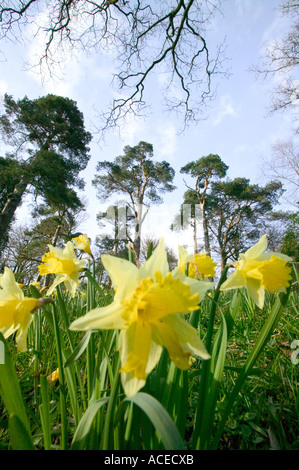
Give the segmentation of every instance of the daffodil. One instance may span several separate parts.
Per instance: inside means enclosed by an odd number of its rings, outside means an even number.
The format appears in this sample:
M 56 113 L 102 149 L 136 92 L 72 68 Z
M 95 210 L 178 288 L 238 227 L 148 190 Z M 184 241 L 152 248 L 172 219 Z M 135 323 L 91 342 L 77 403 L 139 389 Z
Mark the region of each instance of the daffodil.
M 33 281 L 35 282 L 31 282 L 30 285 L 34 286 L 36 288 L 40 287 L 39 286 L 39 282 L 37 281 Z
M 42 257 L 43 264 L 38 266 L 40 275 L 44 276 L 48 274 L 56 274 L 55 279 L 47 294 L 50 295 L 60 283 L 64 283 L 65 286 L 71 293 L 73 297 L 79 284 L 79 274 L 85 266 L 87 260 L 78 260 L 75 253 L 73 244 L 68 241 L 64 249 L 56 248 L 49 244 L 48 247 L 50 251 Z
M 181 273 L 173 273 L 169 271 L 164 244 L 162 240 L 152 255 L 139 269 L 131 262 L 108 255 L 102 255 L 102 261 L 111 279 L 115 293 L 114 300 L 110 305 L 92 310 L 72 323 L 70 328 L 74 330 L 109 329 L 120 329 L 119 346 L 121 365 L 121 377 L 126 396 L 132 396 L 144 386 L 147 377 L 159 360 L 163 346 L 167 349 L 171 360 L 181 369 L 189 368 L 193 357 L 198 356 L 206 360 L 210 357 L 205 348 L 197 331 L 179 315 L 195 310 L 209 288 L 213 286 L 211 282 L 200 281 L 187 277 Z
M 246 287 L 249 294 L 255 303 L 259 308 L 263 308 L 265 295 L 265 289 L 272 293 L 276 291 L 279 292 L 284 292 L 289 285 L 291 268 L 287 266 L 287 262 L 293 259 L 281 253 L 265 252 L 267 248 L 267 236 L 265 233 L 258 242 L 243 254 L 240 254 L 240 260 L 234 263 L 235 270 L 225 282 L 221 286 L 221 291 Z
M 81 250 L 85 252 L 91 256 L 93 256 L 91 250 L 89 240 L 87 234 L 81 234 L 81 235 L 72 239 L 73 243 L 75 248 Z
M 215 268 L 217 264 L 213 260 L 211 257 L 206 255 L 206 253 L 197 254 L 193 255 L 188 253 L 181 245 L 178 248 L 179 257 L 178 264 L 178 268 L 184 275 L 187 266 L 187 272 L 189 277 L 200 279 L 204 279 L 206 277 L 213 277 L 215 274 Z
M 1 278 L 0 301 L 0 330 L 5 338 L 8 337 L 17 331 L 16 337 L 17 349 L 22 352 L 27 351 L 27 337 L 28 329 L 33 319 L 33 312 L 52 300 L 47 298 L 42 298 L 38 299 L 25 297 L 23 292 L 16 281 L 14 275 L 9 268 L 5 268 L 4 273 Z
M 49 383 L 55 382 L 59 380 L 59 368 L 56 369 L 56 370 L 52 372 L 48 377 L 47 375 L 47 379 Z

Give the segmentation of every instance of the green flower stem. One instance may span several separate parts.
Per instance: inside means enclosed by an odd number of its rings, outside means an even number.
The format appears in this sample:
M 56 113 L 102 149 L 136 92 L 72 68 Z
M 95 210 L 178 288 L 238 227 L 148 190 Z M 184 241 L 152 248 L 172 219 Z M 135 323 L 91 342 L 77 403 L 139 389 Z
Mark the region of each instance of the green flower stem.
M 216 449 L 222 435 L 225 425 L 234 403 L 247 377 L 249 376 L 252 369 L 258 358 L 265 347 L 271 334 L 275 328 L 280 318 L 287 303 L 290 291 L 289 287 L 286 293 L 281 293 L 274 304 L 268 317 L 256 341 L 254 346 L 245 363 L 231 392 L 225 408 L 213 442 L 213 449 Z
M 211 366 L 211 360 L 207 360 L 202 362 L 202 371 L 200 383 L 197 407 L 196 412 L 195 424 L 192 439 L 192 449 L 198 449 L 200 442 L 200 431 L 202 424 L 202 419 L 204 407 L 206 396 L 208 392 L 208 377 L 210 372 Z M 216 290 L 215 288 L 214 296 L 212 299 L 212 304 L 209 319 L 207 331 L 205 345 L 207 350 L 211 355 L 211 349 L 216 313 L 217 304 L 220 294 L 220 288 L 223 283 L 226 279 L 229 267 L 227 265 L 222 272 Z
M 87 386 L 88 402 L 91 398 L 93 393 L 94 386 L 95 360 L 95 351 L 94 336 L 91 334 L 87 348 Z M 94 286 L 90 279 L 90 275 L 88 278 L 87 291 L 87 298 L 86 313 L 93 309 L 95 305 L 95 295 Z M 94 267 L 93 270 L 94 272 Z M 94 275 L 93 278 L 94 280 Z
M 48 383 L 46 375 L 41 375 L 40 380 L 41 398 L 42 402 L 39 407 L 43 432 L 44 446 L 44 450 L 51 450 L 51 430 L 50 413 L 49 398 Z
M 67 393 L 66 388 L 64 373 L 64 363 L 63 359 L 62 350 L 61 340 L 58 322 L 56 306 L 54 303 L 53 308 L 53 316 L 52 314 L 54 330 L 56 345 L 57 357 L 59 372 L 59 381 L 61 413 L 61 450 L 67 450 L 68 434 L 68 429 L 67 410 L 66 397 Z
M 119 386 L 119 380 L 120 376 L 119 372 L 120 366 L 120 358 L 119 356 L 116 363 L 116 367 L 114 377 L 110 379 L 111 385 L 111 391 L 109 399 L 105 421 L 102 441 L 101 450 L 112 450 L 115 446 L 111 447 L 111 436 L 112 432 L 111 430 L 111 426 L 113 427 L 114 420 L 116 408 L 116 402 L 117 394 Z

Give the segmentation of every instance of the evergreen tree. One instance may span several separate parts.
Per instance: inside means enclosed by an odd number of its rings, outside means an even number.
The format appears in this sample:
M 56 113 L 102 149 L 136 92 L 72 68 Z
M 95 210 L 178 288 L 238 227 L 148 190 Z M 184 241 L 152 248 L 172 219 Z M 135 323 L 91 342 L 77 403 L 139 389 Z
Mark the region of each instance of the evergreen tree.
M 14 148 L 14 157 L 7 157 L 1 160 L 3 181 L 7 183 L 1 199 L 0 228 L 0 240 L 5 240 L 17 208 L 21 205 L 23 196 L 30 190 L 34 193 L 35 197 L 42 196 L 47 204 L 65 204 L 74 209 L 80 206 L 81 203 L 73 188 L 83 189 L 85 183 L 78 175 L 86 167 L 90 157 L 88 145 L 91 139 L 90 133 L 85 130 L 83 117 L 75 102 L 69 99 L 53 95 L 49 95 L 31 101 L 27 97 L 16 101 L 10 96 L 6 94 L 4 100 L 5 113 L 0 116 L 0 130 L 6 143 Z
M 134 216 L 135 228 L 133 239 L 136 258 L 138 263 L 140 253 L 141 233 L 142 225 L 149 208 L 153 204 L 158 204 L 162 202 L 161 194 L 176 189 L 172 184 L 175 172 L 167 161 L 157 162 L 153 161 L 153 148 L 152 144 L 141 141 L 139 144 L 133 147 L 128 146 L 124 147 L 124 155 L 116 157 L 113 162 L 108 161 L 98 162 L 97 167 L 97 174 L 93 181 L 94 185 L 97 189 L 98 198 L 104 201 L 112 194 L 119 194 L 126 197 L 126 201 Z
M 201 158 L 195 161 L 190 162 L 181 168 L 180 172 L 187 174 L 196 179 L 194 188 L 188 188 L 184 195 L 184 204 L 188 204 L 192 206 L 192 213 L 191 218 L 193 219 L 194 239 L 194 252 L 197 253 L 196 230 L 196 211 L 195 206 L 199 204 L 201 212 L 204 240 L 204 249 L 208 256 L 211 256 L 210 242 L 209 238 L 208 225 L 206 214 L 206 202 L 208 195 L 208 190 L 212 181 L 219 178 L 223 178 L 226 174 L 228 167 L 221 159 L 218 155 L 210 154 L 209 155 Z

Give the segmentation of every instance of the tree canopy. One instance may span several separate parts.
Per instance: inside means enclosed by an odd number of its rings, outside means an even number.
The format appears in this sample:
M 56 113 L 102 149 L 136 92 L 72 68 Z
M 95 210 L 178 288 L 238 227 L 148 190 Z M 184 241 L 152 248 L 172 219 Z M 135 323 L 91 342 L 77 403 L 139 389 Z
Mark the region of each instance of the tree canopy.
M 4 240 L 17 208 L 19 207 L 26 192 L 30 189 L 35 197 L 41 196 L 47 205 L 54 206 L 64 205 L 74 209 L 82 206 L 76 190 L 84 188 L 84 181 L 78 175 L 86 167 L 90 157 L 88 145 L 91 139 L 91 134 L 85 129 L 83 116 L 74 101 L 68 98 L 51 95 L 32 100 L 27 97 L 16 101 L 10 96 L 6 94 L 4 98 L 5 113 L 0 116 L 0 131 L 6 144 L 12 148 L 12 153 L 0 160 L 1 179 L 4 183 L 5 189 L 1 196 L 0 231 L 0 239 Z
M 153 146 L 149 143 L 142 141 L 134 147 L 128 146 L 124 146 L 124 155 L 116 157 L 114 161 L 102 161 L 97 163 L 97 174 L 93 180 L 93 184 L 97 189 L 98 198 L 104 201 L 108 199 L 112 194 L 117 194 L 125 196 L 128 204 L 135 218 L 135 232 L 134 241 L 137 257 L 139 257 L 140 247 L 140 239 L 141 227 L 147 212 L 151 204 L 158 204 L 162 202 L 161 194 L 174 190 L 173 179 L 175 174 L 174 170 L 167 161 L 153 161 Z

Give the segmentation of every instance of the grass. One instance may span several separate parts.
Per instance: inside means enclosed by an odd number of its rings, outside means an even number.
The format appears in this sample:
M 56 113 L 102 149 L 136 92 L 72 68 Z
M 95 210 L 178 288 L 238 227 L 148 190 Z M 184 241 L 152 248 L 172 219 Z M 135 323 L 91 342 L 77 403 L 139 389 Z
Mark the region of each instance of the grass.
M 180 371 L 169 362 L 168 355 L 164 352 L 158 365 L 148 378 L 146 386 L 134 399 L 128 400 L 124 395 L 118 378 L 119 360 L 116 345 L 118 333 L 114 331 L 99 331 L 86 335 L 79 332 L 70 332 L 67 327 L 75 318 L 84 314 L 93 306 L 106 305 L 111 302 L 113 293 L 108 287 L 100 287 L 90 280 L 72 300 L 63 289 L 58 289 L 54 305 L 48 305 L 36 314 L 28 335 L 28 352 L 17 354 L 13 336 L 6 341 L 12 363 L 16 372 L 30 425 L 33 447 L 37 449 L 67 449 L 71 448 L 96 449 L 144 449 L 179 448 L 183 444 L 188 449 L 197 448 L 192 437 L 198 424 L 194 421 L 200 398 L 199 388 L 204 376 L 202 361 L 195 361 L 189 371 Z M 291 363 L 292 341 L 299 338 L 298 294 L 295 281 L 294 287 L 283 310 L 281 317 L 271 334 L 266 346 L 261 352 L 232 405 L 217 445 L 218 450 L 246 450 L 273 449 L 294 450 L 299 448 L 299 405 L 298 390 L 299 364 Z M 213 448 L 212 444 L 231 393 L 246 360 L 255 346 L 257 338 L 273 308 L 276 296 L 268 294 L 263 312 L 255 307 L 245 291 L 239 291 L 239 297 L 234 297 L 234 292 L 221 293 L 215 312 L 213 341 L 216 345 L 217 330 L 225 331 L 227 342 L 220 336 L 218 348 L 226 351 L 225 362 L 215 361 L 213 381 L 208 372 L 207 379 L 210 392 L 208 404 L 213 412 L 210 426 L 204 422 L 202 448 Z M 14 423 L 10 412 L 0 397 L 1 416 L 0 421 L 0 449 L 23 448 L 27 443 L 15 443 L 19 422 Z M 211 309 L 211 299 L 208 294 L 201 304 L 199 324 L 202 338 L 205 343 Z M 60 366 L 59 380 L 50 381 L 49 376 Z M 231 315 L 236 298 L 238 302 L 233 321 Z M 211 399 L 215 390 L 215 405 Z

